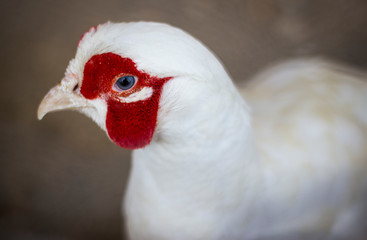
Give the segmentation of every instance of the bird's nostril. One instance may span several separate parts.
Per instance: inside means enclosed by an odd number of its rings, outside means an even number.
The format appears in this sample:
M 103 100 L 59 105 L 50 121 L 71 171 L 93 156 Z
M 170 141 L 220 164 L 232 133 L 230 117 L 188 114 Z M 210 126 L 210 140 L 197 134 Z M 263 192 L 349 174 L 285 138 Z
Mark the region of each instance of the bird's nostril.
M 76 91 L 78 89 L 79 85 L 78 83 L 74 86 L 73 91 Z

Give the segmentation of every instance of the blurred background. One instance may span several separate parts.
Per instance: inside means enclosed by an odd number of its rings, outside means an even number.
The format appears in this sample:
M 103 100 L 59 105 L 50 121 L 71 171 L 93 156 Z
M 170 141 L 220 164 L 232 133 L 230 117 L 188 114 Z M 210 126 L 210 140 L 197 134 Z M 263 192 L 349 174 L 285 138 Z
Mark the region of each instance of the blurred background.
M 288 58 L 307 56 L 323 56 L 365 70 L 367 66 L 367 1 L 363 0 L 188 0 L 129 1 L 125 0 L 54 1 L 49 0 L 1 0 L 0 65 L 1 84 L 0 97 L 0 239 L 81 239 L 120 239 L 123 221 L 120 216 L 120 207 L 130 167 L 130 152 L 115 146 L 93 122 L 80 114 L 73 112 L 61 112 L 48 115 L 40 122 L 36 120 L 36 112 L 39 103 L 48 90 L 61 79 L 69 60 L 74 56 L 77 43 L 82 34 L 94 25 L 108 21 L 136 21 L 140 20 L 165 22 L 184 29 L 202 41 L 218 55 L 236 82 L 245 81 L 268 65 Z

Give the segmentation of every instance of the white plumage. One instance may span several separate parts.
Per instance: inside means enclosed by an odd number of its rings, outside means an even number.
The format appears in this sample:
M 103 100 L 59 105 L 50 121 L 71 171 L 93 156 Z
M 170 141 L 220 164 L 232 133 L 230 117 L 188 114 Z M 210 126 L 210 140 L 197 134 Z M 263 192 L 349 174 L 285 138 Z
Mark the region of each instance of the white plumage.
M 41 104 L 38 113 L 40 118 L 50 111 L 68 108 L 78 109 L 92 118 L 106 131 L 106 114 L 108 110 L 105 99 L 85 99 L 79 91 L 73 91 L 75 85 L 83 86 L 83 72 L 85 63 L 94 55 L 110 52 L 132 59 L 140 70 L 156 77 L 174 77 L 163 86 L 153 139 L 145 148 L 134 150 L 132 168 L 124 206 L 128 232 L 131 239 L 286 239 L 296 239 L 300 236 L 330 238 L 362 238 L 367 231 L 366 201 L 367 197 L 367 92 L 366 75 L 338 65 L 319 60 L 295 60 L 277 66 L 259 75 L 238 91 L 221 64 L 206 47 L 183 31 L 164 24 L 140 22 L 119 24 L 107 23 L 89 31 L 80 42 L 76 56 L 70 63 L 62 83 L 49 92 Z M 126 104 L 144 100 L 152 96 L 151 88 L 149 94 L 144 90 L 123 98 Z

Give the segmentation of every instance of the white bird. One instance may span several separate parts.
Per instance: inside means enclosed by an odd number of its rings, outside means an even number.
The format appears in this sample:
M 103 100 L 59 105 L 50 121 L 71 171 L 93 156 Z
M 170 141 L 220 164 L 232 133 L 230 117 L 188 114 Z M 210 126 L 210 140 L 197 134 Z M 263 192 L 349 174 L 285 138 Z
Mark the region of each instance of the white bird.
M 165 24 L 147 22 L 127 23 L 109 23 L 91 28 L 80 40 L 75 58 L 70 61 L 64 77 L 59 84 L 50 90 L 39 106 L 38 115 L 40 120 L 47 112 L 65 109 L 75 109 L 92 118 L 108 135 L 111 140 L 123 148 L 133 149 L 132 167 L 124 204 L 127 232 L 131 239 L 187 240 L 206 239 L 298 239 L 303 236 L 336 239 L 352 239 L 363 236 L 367 230 L 367 88 L 366 75 L 339 65 L 317 60 L 297 60 L 279 65 L 259 75 L 241 90 L 237 89 L 221 63 L 202 43 L 183 31 Z

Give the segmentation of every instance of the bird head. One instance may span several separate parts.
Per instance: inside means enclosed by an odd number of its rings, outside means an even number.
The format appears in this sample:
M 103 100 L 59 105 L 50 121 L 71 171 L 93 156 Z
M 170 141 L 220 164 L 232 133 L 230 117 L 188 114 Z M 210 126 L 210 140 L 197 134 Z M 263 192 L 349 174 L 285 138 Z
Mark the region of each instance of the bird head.
M 38 110 L 38 118 L 42 119 L 48 112 L 67 109 L 78 110 L 91 118 L 106 132 L 110 139 L 123 148 L 133 149 L 145 147 L 160 133 L 165 134 L 164 129 L 170 126 L 170 121 L 176 121 L 174 128 L 178 128 L 183 118 L 196 115 L 199 110 L 196 106 L 210 100 L 210 96 L 219 92 L 228 85 L 232 85 L 226 72 L 214 55 L 201 43 L 183 31 L 165 24 L 147 22 L 125 23 L 112 23 L 108 22 L 91 28 L 79 41 L 75 58 L 70 61 L 64 77 L 59 84 L 50 90 L 41 103 Z M 169 114 L 176 111 L 175 115 Z

